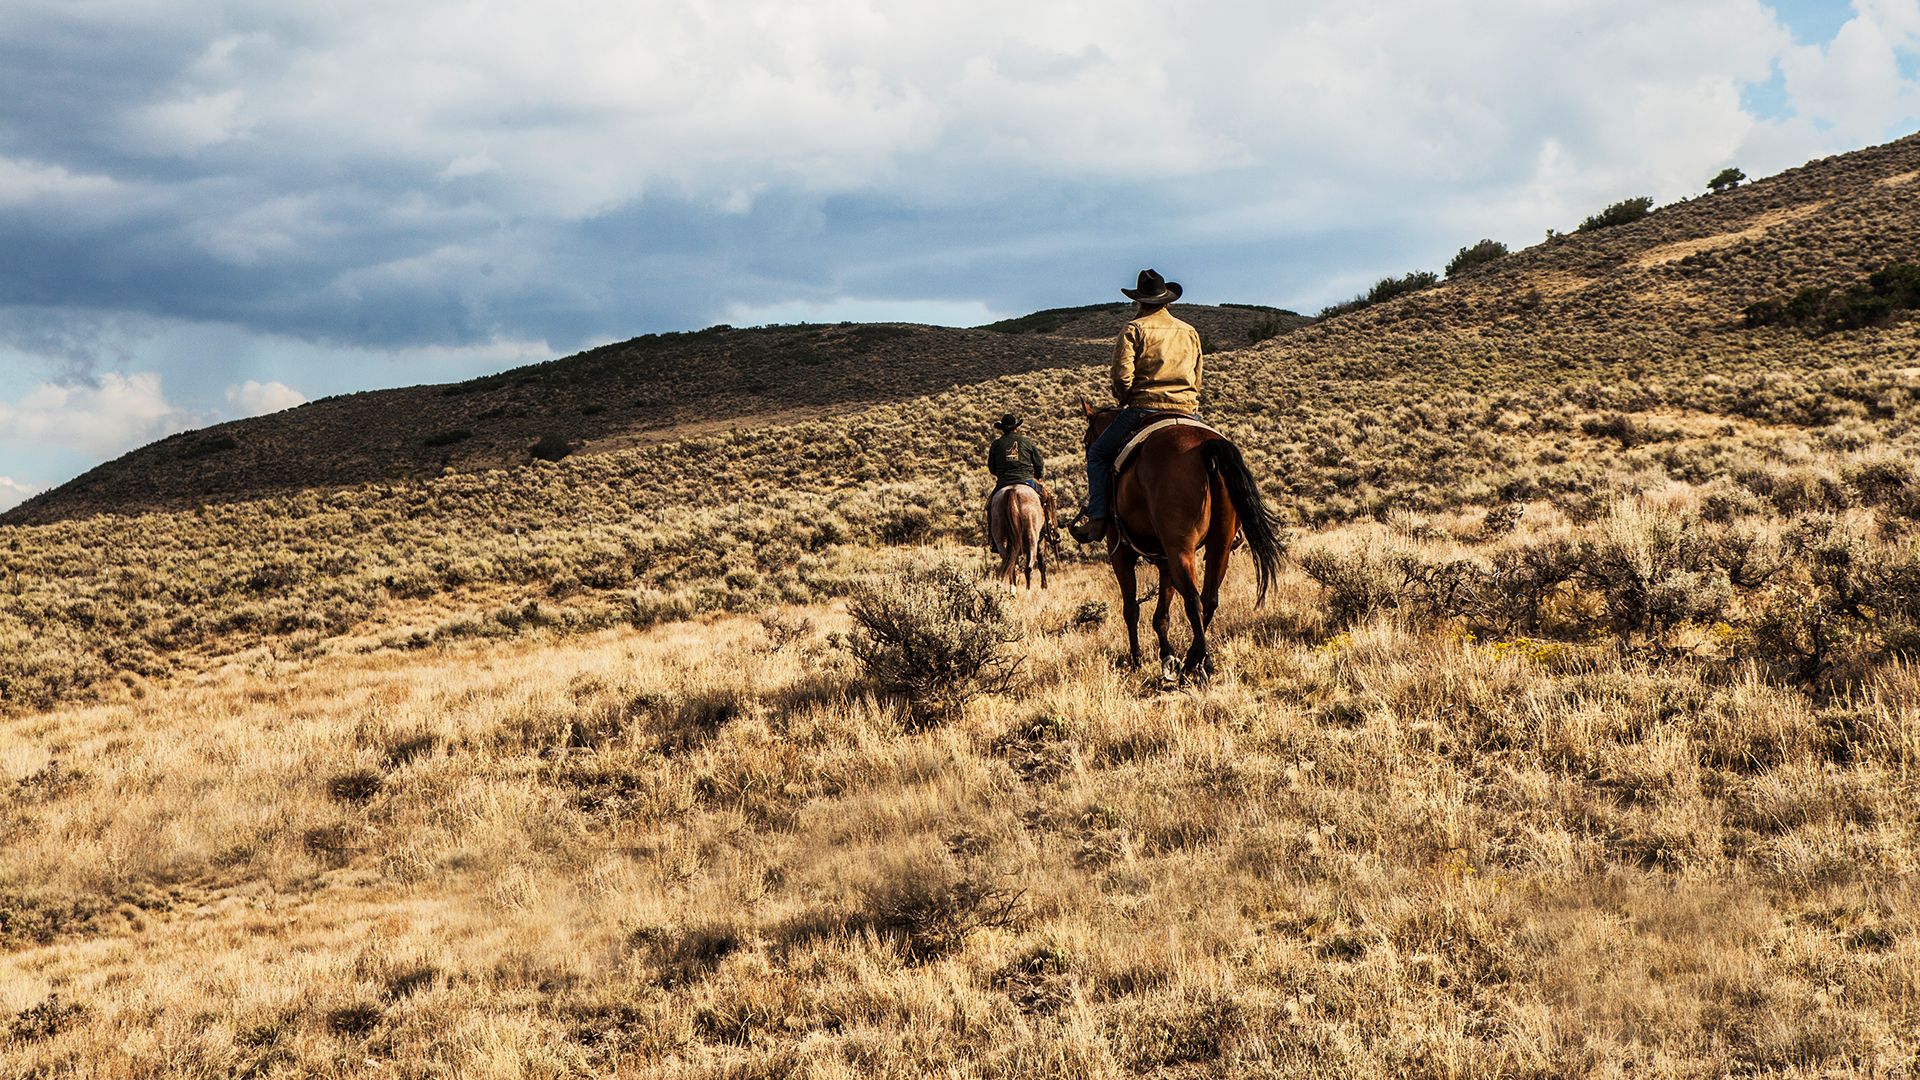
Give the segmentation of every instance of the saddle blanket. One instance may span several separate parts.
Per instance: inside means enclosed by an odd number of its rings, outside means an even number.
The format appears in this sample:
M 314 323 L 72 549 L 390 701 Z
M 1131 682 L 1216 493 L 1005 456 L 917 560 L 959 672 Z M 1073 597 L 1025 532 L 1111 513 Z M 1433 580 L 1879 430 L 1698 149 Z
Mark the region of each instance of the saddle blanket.
M 1218 431 L 1197 418 L 1177 414 L 1152 421 L 1140 428 L 1124 445 L 1115 459 L 1114 472 L 1116 476 L 1125 468 L 1131 457 L 1147 438 L 1163 429 L 1178 426 L 1196 427 L 1217 435 Z

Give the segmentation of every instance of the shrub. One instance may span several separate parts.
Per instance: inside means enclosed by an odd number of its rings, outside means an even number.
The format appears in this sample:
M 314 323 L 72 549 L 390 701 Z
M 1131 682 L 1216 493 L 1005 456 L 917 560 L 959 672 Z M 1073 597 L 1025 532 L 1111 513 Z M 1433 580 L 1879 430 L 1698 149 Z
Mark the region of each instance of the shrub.
M 1808 684 L 1824 683 L 1859 672 L 1865 664 L 1885 656 L 1910 654 L 1920 647 L 1920 557 L 1910 550 L 1897 553 L 1875 547 L 1854 527 L 1837 519 L 1804 520 L 1788 542 L 1795 575 L 1772 592 L 1752 632 L 1761 656 L 1782 664 Z
M 863 889 L 867 921 L 880 936 L 895 941 L 906 959 L 913 962 L 932 960 L 955 951 L 975 929 L 1006 926 L 1014 921 L 1022 894 L 999 886 L 965 870 L 944 853 L 920 852 L 901 857 L 886 867 Z
M 439 432 L 428 436 L 423 440 L 423 444 L 428 447 L 437 447 L 449 445 L 463 441 L 472 437 L 472 432 L 468 429 L 460 428 Z
M 1009 690 L 1020 662 L 1008 649 L 1019 638 L 998 592 L 980 589 L 957 565 L 946 563 L 911 569 L 888 584 L 859 590 L 848 607 L 856 626 L 846 645 L 880 693 L 904 700 L 909 719 L 917 725 L 949 719 L 975 697 Z
M 1920 307 L 1920 265 L 1894 261 L 1868 276 L 1867 280 L 1843 289 L 1829 286 L 1805 288 L 1788 297 L 1760 300 L 1743 309 L 1744 325 L 1749 328 L 1773 326 L 1799 327 L 1817 333 L 1855 329 L 1886 324 L 1902 313 Z
M 1688 515 L 1625 503 L 1617 506 L 1596 539 L 1584 540 L 1580 547 L 1581 574 L 1601 590 L 1614 631 L 1626 640 L 1639 633 L 1651 640 L 1661 638 L 1669 629 L 1683 622 L 1718 619 L 1733 595 L 1726 571 L 1713 561 L 1713 546 L 1706 540 L 1698 520 Z
M 1352 625 L 1380 612 L 1398 608 L 1409 581 L 1407 572 L 1412 558 L 1396 553 L 1381 555 L 1367 548 L 1339 552 L 1322 548 L 1305 551 L 1297 560 L 1301 570 L 1324 588 L 1330 618 L 1337 625 Z
M 1416 271 L 1401 277 L 1389 277 L 1381 279 L 1365 293 L 1351 300 L 1326 307 L 1320 313 L 1320 318 L 1328 318 L 1362 309 L 1435 286 L 1439 283 L 1439 276 L 1429 271 Z
M 1584 232 L 1635 222 L 1647 217 L 1652 211 L 1653 201 L 1650 197 L 1641 196 L 1626 199 L 1611 205 L 1583 220 L 1577 230 Z
M 541 436 L 531 448 L 531 454 L 537 459 L 549 461 L 558 461 L 570 455 L 574 449 L 571 443 L 563 436 L 556 433 L 549 433 Z
M 237 448 L 239 444 L 236 438 L 229 433 L 216 436 L 208 436 L 193 440 L 188 443 L 175 454 L 178 460 L 190 460 L 209 456 Z
M 1708 183 L 1708 188 L 1715 193 L 1738 186 L 1743 181 L 1747 179 L 1743 171 L 1734 167 L 1728 167 L 1716 174 Z
M 888 544 L 911 544 L 923 542 L 933 533 L 933 514 L 927 507 L 909 504 L 898 508 L 885 516 L 878 524 L 878 532 L 881 539 Z
M 1491 239 L 1483 239 L 1470 246 L 1461 248 L 1453 259 L 1449 261 L 1445 268 L 1445 277 L 1450 278 L 1474 268 L 1494 261 L 1509 254 L 1509 250 L 1505 244 Z
M 1286 330 L 1288 325 L 1278 314 L 1270 314 L 1265 316 L 1250 327 L 1248 331 L 1248 340 L 1252 343 L 1258 343 L 1275 337 Z

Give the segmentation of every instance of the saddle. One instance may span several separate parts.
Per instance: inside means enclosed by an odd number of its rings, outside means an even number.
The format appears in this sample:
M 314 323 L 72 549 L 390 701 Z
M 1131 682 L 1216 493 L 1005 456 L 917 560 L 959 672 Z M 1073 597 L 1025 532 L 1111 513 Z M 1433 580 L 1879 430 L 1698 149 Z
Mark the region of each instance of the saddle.
M 1216 435 L 1221 433 L 1196 417 L 1181 413 L 1158 413 L 1152 415 L 1135 431 L 1116 456 L 1113 472 L 1116 481 L 1127 466 L 1140 446 L 1152 435 L 1166 428 L 1181 426 L 1195 427 Z

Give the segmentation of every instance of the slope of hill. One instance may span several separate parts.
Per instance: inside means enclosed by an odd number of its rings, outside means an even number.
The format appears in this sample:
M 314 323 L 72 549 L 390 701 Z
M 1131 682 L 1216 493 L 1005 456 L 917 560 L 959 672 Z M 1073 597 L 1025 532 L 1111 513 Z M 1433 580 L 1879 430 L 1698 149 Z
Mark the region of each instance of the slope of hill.
M 1907 139 L 1523 251 L 1440 287 L 1214 357 L 1205 408 L 1239 442 L 1291 533 L 1291 564 L 1264 612 L 1239 572 L 1216 622 L 1223 676 L 1176 692 L 1110 664 L 1121 643 L 1110 579 L 1081 565 L 995 623 L 1025 658 L 1017 685 L 929 722 L 847 647 L 850 593 L 937 634 L 954 613 L 914 606 L 912 569 L 931 558 L 969 559 L 991 417 L 1015 405 L 1067 475 L 1099 366 L 1053 366 L 871 405 L 852 416 L 756 426 L 525 466 L 277 495 L 176 511 L 0 527 L 0 1056 L 28 1075 L 449 1074 L 1184 1076 L 1915 1075 L 1920 1017 L 1920 789 L 1920 318 L 1831 333 L 1743 325 L 1742 306 L 1918 256 L 1920 139 Z
M 407 480 L 527 464 L 543 438 L 563 452 L 593 453 L 747 426 L 759 426 L 848 412 L 1010 374 L 1085 364 L 1101 354 L 1093 338 L 1111 339 L 1127 308 L 1111 304 L 1073 310 L 1074 318 L 1043 332 L 1001 332 L 895 324 L 791 326 L 651 335 L 460 383 L 366 392 L 315 401 L 288 411 L 181 433 L 129 453 L 0 515 L 0 523 L 44 522 L 99 512 L 128 513 L 377 481 Z M 1247 342 L 1250 329 L 1277 315 L 1276 329 L 1288 329 L 1307 321 L 1269 308 L 1193 306 L 1182 310 L 1205 334 L 1233 346 Z

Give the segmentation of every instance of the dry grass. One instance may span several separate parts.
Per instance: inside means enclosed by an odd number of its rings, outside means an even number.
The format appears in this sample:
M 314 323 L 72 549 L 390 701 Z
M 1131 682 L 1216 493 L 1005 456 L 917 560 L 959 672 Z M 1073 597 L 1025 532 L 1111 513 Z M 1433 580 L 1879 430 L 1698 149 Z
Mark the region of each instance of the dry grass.
M 1692 255 L 1760 238 L 1773 228 L 1817 214 L 1829 205 L 1828 201 L 1820 200 L 1798 206 L 1769 211 L 1758 215 L 1742 227 L 1713 235 L 1665 244 L 1650 249 L 1635 261 L 1635 265 L 1647 269 Z M 1879 184 L 1891 186 L 1885 179 Z
M 123 703 L 16 718 L 4 727 L 0 1003 L 6 1061 L 25 1074 L 892 1076 L 1168 1075 L 1505 1076 L 1911 1073 L 1920 984 L 1916 856 L 1920 674 L 1894 662 L 1824 707 L 1747 666 L 1659 663 L 1612 647 L 1477 641 L 1446 625 L 1379 617 L 1329 637 L 1316 586 L 1294 574 L 1263 613 L 1235 588 L 1224 610 L 1224 676 L 1207 688 L 1163 694 L 1111 666 L 1119 628 L 1075 617 L 1111 584 L 1085 568 L 1016 606 L 1027 655 L 1019 694 L 973 701 L 950 723 L 922 730 L 866 693 L 846 656 L 826 643 L 848 621 L 833 607 L 415 653 L 267 662 Z

